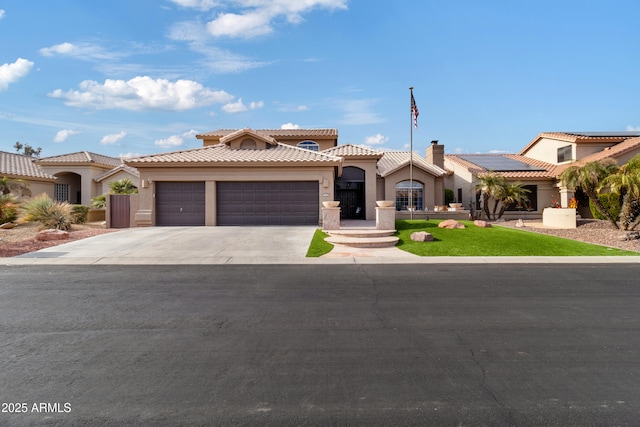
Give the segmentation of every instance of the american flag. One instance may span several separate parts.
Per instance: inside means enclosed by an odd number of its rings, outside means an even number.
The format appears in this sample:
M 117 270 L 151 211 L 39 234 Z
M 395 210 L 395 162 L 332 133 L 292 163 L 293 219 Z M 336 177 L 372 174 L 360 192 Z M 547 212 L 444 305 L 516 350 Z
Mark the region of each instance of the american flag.
M 414 122 L 414 126 L 417 130 L 418 126 L 417 120 L 418 118 L 419 112 L 412 92 L 411 94 L 411 111 L 413 116 Z

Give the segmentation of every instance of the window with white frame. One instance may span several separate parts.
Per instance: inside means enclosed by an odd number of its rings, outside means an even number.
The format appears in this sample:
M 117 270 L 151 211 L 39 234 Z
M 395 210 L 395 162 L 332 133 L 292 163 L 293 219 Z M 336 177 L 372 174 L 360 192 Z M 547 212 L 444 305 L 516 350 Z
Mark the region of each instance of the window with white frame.
M 296 145 L 300 148 L 301 148 L 313 151 L 319 151 L 319 144 L 313 141 L 308 140 L 300 142 Z
M 410 196 L 412 202 L 411 207 L 416 210 L 423 210 L 424 206 L 423 202 L 424 198 L 424 186 L 422 183 L 414 181 L 401 181 L 396 186 L 396 210 L 406 210 L 410 205 Z

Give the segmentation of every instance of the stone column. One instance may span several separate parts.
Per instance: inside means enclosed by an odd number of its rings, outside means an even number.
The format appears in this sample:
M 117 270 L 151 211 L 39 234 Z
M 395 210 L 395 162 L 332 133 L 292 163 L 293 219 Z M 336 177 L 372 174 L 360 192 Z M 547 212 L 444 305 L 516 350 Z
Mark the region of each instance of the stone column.
M 341 207 L 336 207 L 332 208 L 322 207 L 322 220 L 323 230 L 340 230 L 340 217 Z
M 376 229 L 381 230 L 395 230 L 395 207 L 376 207 Z
M 565 187 L 560 187 L 559 191 L 560 193 L 560 205 L 564 208 L 568 208 L 570 199 L 574 197 L 574 191 L 569 189 Z

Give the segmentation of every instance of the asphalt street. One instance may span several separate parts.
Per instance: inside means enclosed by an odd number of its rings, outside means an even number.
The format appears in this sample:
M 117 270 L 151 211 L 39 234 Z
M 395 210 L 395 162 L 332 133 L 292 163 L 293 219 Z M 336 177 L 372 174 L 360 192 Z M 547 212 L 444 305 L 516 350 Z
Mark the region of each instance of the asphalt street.
M 363 265 L 180 265 L 176 266 L 60 265 L 0 266 L 0 425 L 480 425 L 636 425 L 640 416 L 640 265 L 510 264 L 499 265 L 429 264 Z

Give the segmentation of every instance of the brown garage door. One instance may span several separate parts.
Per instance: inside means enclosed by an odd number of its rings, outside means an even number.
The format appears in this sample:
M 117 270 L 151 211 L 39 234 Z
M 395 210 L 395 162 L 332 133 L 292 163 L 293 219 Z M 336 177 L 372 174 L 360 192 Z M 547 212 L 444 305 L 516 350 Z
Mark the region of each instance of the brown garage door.
M 205 182 L 156 182 L 155 202 L 156 210 L 156 225 L 161 226 L 205 226 Z
M 217 182 L 217 225 L 317 225 L 319 221 L 319 183 L 315 182 Z

